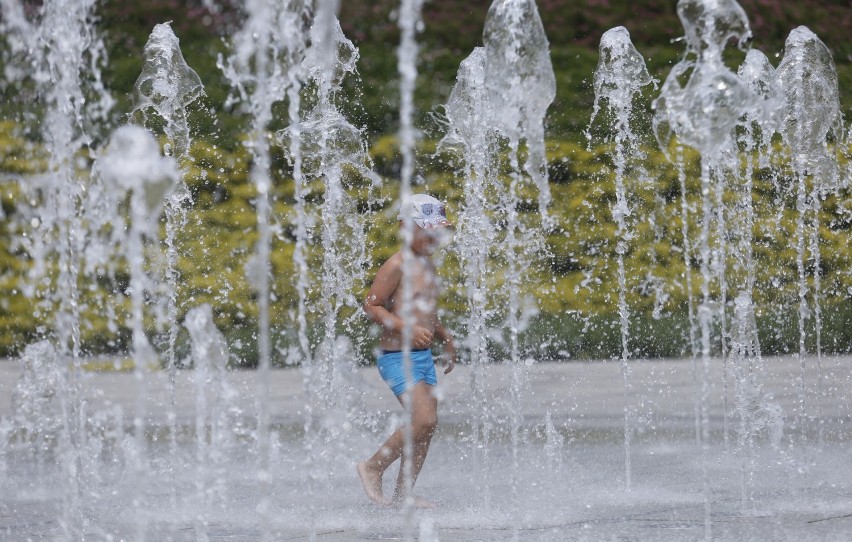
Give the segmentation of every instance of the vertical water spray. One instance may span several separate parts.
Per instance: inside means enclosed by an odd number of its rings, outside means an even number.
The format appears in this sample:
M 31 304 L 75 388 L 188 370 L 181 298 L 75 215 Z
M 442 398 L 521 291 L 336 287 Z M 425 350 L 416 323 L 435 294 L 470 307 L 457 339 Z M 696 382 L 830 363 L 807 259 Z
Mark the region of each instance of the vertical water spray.
M 493 273 L 488 259 L 497 237 L 495 226 L 487 211 L 492 206 L 487 194 L 498 191 L 496 164 L 498 155 L 497 135 L 492 129 L 493 122 L 485 81 L 485 48 L 477 47 L 460 65 L 455 83 L 444 110 L 448 130 L 438 149 L 460 153 L 464 164 L 462 172 L 464 179 L 464 204 L 458 215 L 456 240 L 457 250 L 462 263 L 468 309 L 466 325 L 467 335 L 466 344 L 470 352 L 470 387 L 472 410 L 482 414 L 473 418 L 473 431 L 474 467 L 480 471 L 475 478 L 479 485 L 477 493 L 482 495 L 486 511 L 489 507 L 491 495 L 487 469 L 489 464 L 488 455 L 489 434 L 494 422 L 488 417 L 491 406 L 484 384 L 484 370 L 489 361 L 487 324 L 489 313 L 489 273 Z
M 303 133 L 303 124 L 300 116 L 303 69 L 301 56 L 304 54 L 304 40 L 293 50 L 286 80 L 287 88 L 286 94 L 288 105 L 287 109 L 290 135 L 288 150 L 293 170 L 295 209 L 295 247 L 293 255 L 293 261 L 297 271 L 296 288 L 298 303 L 296 318 L 298 342 L 301 357 L 300 361 L 303 368 L 311 368 L 314 362 L 313 354 L 308 335 L 308 290 L 310 286 L 310 275 L 308 257 L 309 229 L 310 223 L 306 207 L 306 198 L 310 191 L 303 169 L 302 143 Z M 300 23 L 298 15 L 294 10 L 295 17 L 291 20 L 292 27 L 287 31 L 294 32 Z M 300 9 L 305 10 L 304 5 L 294 6 Z M 305 40 L 307 35 L 300 38 Z
M 804 435 L 808 416 L 806 404 L 806 323 L 812 316 L 814 323 L 814 335 L 817 364 L 817 390 L 818 442 L 822 444 L 822 369 L 821 258 L 819 232 L 819 220 L 822 198 L 839 186 L 840 173 L 836 161 L 829 156 L 828 142 L 839 142 L 843 136 L 843 124 L 840 109 L 837 77 L 831 53 L 815 34 L 805 27 L 798 27 L 792 31 L 785 43 L 785 55 L 777 70 L 778 83 L 783 90 L 783 107 L 780 123 L 780 132 L 789 151 L 796 183 L 795 187 L 797 216 L 796 229 L 799 309 L 798 314 L 800 377 L 799 429 Z M 806 267 L 806 253 L 810 254 L 813 271 L 810 286 Z
M 715 234 L 716 243 L 711 252 L 711 261 L 710 270 L 719 287 L 718 301 L 719 307 L 717 316 L 718 320 L 718 341 L 723 367 L 722 379 L 723 391 L 723 435 L 724 449 L 729 450 L 729 369 L 728 348 L 729 334 L 727 313 L 728 309 L 727 240 L 727 208 L 725 204 L 725 197 L 729 179 L 738 169 L 738 151 L 733 138 L 725 143 L 717 154 L 717 162 L 714 168 L 714 181 Z
M 650 225 L 654 241 L 650 248 L 649 253 L 650 266 L 639 286 L 639 292 L 644 296 L 653 296 L 654 302 L 651 314 L 653 319 L 658 320 L 664 317 L 666 305 L 670 299 L 670 295 L 667 291 L 664 277 L 657 274 L 660 267 L 660 263 L 657 245 L 665 240 L 666 202 L 663 193 L 659 190 L 654 190 L 654 209 L 646 215 Z M 647 185 L 652 183 L 645 169 L 640 167 L 637 176 L 640 184 Z M 641 150 L 636 149 L 641 158 L 647 157 Z
M 198 74 L 187 65 L 180 49 L 179 41 L 168 23 L 155 25 L 143 52 L 145 59 L 141 73 L 134 86 L 134 109 L 130 116 L 146 127 L 162 123 L 162 130 L 167 139 L 164 151 L 166 155 L 175 157 L 179 164 L 188 158 L 191 141 L 187 108 L 204 94 L 203 86 Z M 165 239 L 167 267 L 165 275 L 168 333 L 166 360 L 169 376 L 169 383 L 172 411 L 169 415 L 172 457 L 177 456 L 175 380 L 177 370 L 176 345 L 179 327 L 178 319 L 177 287 L 180 276 L 178 269 L 179 249 L 177 245 L 177 235 L 187 224 L 187 206 L 192 202 L 192 197 L 181 175 L 165 203 L 166 229 Z M 176 487 L 171 498 L 176 500 Z
M 126 126 L 114 131 L 105 155 L 97 161 L 97 170 L 104 182 L 111 186 L 121 202 L 126 194 L 129 198 L 128 218 L 116 214 L 116 229 L 127 232 L 124 241 L 125 253 L 130 275 L 132 350 L 134 362 L 134 376 L 138 383 L 138 398 L 133 422 L 135 442 L 133 472 L 137 486 L 141 484 L 146 474 L 147 448 L 145 438 L 145 410 L 147 398 L 144 373 L 158 363 L 157 355 L 146 338 L 144 320 L 146 291 L 153 290 L 150 279 L 145 269 L 145 240 L 158 241 L 158 220 L 166 195 L 175 183 L 179 175 L 174 161 L 160 156 L 159 146 L 150 133 L 143 128 L 132 126 Z M 137 540 L 145 540 L 145 524 L 142 511 L 137 509 Z M 141 506 L 141 499 L 137 499 L 137 506 Z
M 728 273 L 728 261 L 732 251 L 730 240 L 733 228 L 728 222 L 736 222 L 741 216 L 731 212 L 731 206 L 725 201 L 731 192 L 738 192 L 745 182 L 740 177 L 740 166 L 741 158 L 735 131 L 730 133 L 728 139 L 720 143 L 714 152 L 710 168 L 713 198 L 710 203 L 714 215 L 712 219 L 714 226 L 711 236 L 710 267 L 710 275 L 718 286 L 718 311 L 715 317 L 718 321 L 718 349 L 722 364 L 723 427 L 722 432 L 725 451 L 729 450 L 730 388 L 731 371 L 730 362 L 730 349 L 731 333 L 728 316 L 730 286 L 736 283 L 736 277 Z
M 351 124 L 339 109 L 336 101 L 345 78 L 355 73 L 358 51 L 344 35 L 335 14 L 336 1 L 326 0 L 318 5 L 314 22 L 310 31 L 311 47 L 307 50 L 303 66 L 306 77 L 308 103 L 300 121 L 302 174 L 306 182 L 321 179 L 323 186 L 320 210 L 322 261 L 322 272 L 318 274 L 321 295 L 318 303 L 322 317 L 323 335 L 320 342 L 322 356 L 318 353 L 311 366 L 305 366 L 305 383 L 309 401 L 319 409 L 336 400 L 347 400 L 332 391 L 331 387 L 346 363 L 334 356 L 341 355 L 345 360 L 352 357 L 336 349 L 343 345 L 337 340 L 338 320 L 344 308 L 357 308 L 361 305 L 352 294 L 364 282 L 367 262 L 366 213 L 358 211 L 358 202 L 347 191 L 362 180 L 369 180 L 369 189 L 376 189 L 382 180 L 370 170 L 371 162 L 360 130 Z M 279 138 L 289 146 L 295 136 L 289 128 L 278 133 Z M 335 405 L 345 411 L 346 405 Z
M 355 369 L 355 352 L 347 337 L 338 335 L 338 323 L 343 309 L 360 309 L 360 302 L 352 295 L 364 283 L 368 257 L 367 252 L 366 221 L 370 213 L 360 212 L 357 201 L 347 191 L 363 179 L 370 182 L 369 190 L 377 188 L 381 179 L 370 170 L 371 163 L 360 130 L 351 124 L 337 107 L 338 95 L 345 79 L 355 73 L 359 52 L 343 33 L 336 16 L 337 0 L 324 0 L 316 4 L 314 19 L 309 33 L 310 41 L 302 66 L 305 77 L 305 110 L 298 122 L 302 177 L 305 183 L 320 180 L 323 186 L 320 210 L 322 266 L 317 278 L 320 295 L 318 306 L 323 332 L 314 356 L 305 356 L 302 366 L 305 392 L 305 443 L 309 490 L 314 495 L 317 482 L 334 468 L 332 462 L 323 460 L 334 455 L 317 453 L 334 445 L 343 446 L 343 435 L 352 428 L 349 418 L 353 414 L 353 393 L 347 383 Z M 290 127 L 277 133 L 278 137 L 292 152 L 296 133 L 292 122 Z M 306 245 L 297 265 L 307 265 L 307 249 Z M 306 334 L 299 339 L 303 349 L 308 347 Z M 315 520 L 315 507 L 311 504 L 311 522 Z M 308 210 L 303 207 L 304 219 L 308 219 Z M 295 156 L 290 155 L 291 162 L 295 164 Z
M 23 246 L 33 261 L 25 293 L 36 300 L 35 311 L 37 317 L 53 320 L 50 340 L 54 341 L 60 356 L 68 385 L 63 388 L 60 397 L 63 404 L 63 427 L 61 431 L 60 462 L 63 472 L 62 488 L 64 500 L 62 530 L 69 539 L 82 536 L 82 521 L 80 475 L 82 469 L 79 438 L 83 431 L 84 419 L 79 400 L 79 379 L 81 348 L 81 314 L 84 309 L 79 286 L 79 272 L 86 242 L 80 211 L 86 197 L 86 182 L 78 177 L 76 154 L 91 143 L 89 135 L 93 124 L 103 119 L 113 103 L 101 80 L 101 67 L 105 60 L 105 48 L 94 27 L 95 0 L 57 0 L 38 7 L 33 23 L 27 19 L 22 4 L 14 0 L 2 0 L 3 15 L 2 26 L 8 49 L 4 72 L 10 82 L 32 81 L 44 111 L 41 130 L 48 157 L 48 170 L 44 176 L 21 184 L 24 201 L 31 203 L 31 209 L 21 209 L 27 234 L 21 238 Z
M 694 292 L 693 287 L 693 276 L 692 259 L 694 252 L 689 231 L 689 217 L 693 210 L 689 204 L 687 193 L 685 148 L 677 143 L 675 154 L 673 158 L 676 165 L 680 191 L 680 211 L 682 246 L 684 265 L 684 282 L 687 304 L 688 330 L 688 337 L 690 348 L 692 375 L 695 397 L 698 397 L 700 392 L 697 363 L 698 356 L 697 333 L 698 335 Z M 700 402 L 695 400 L 694 407 L 695 435 L 697 445 L 700 446 L 701 439 L 700 414 Z
M 744 167 L 738 168 L 739 177 L 733 187 L 735 194 L 735 206 L 730 227 L 732 240 L 731 249 L 735 274 L 740 282 L 734 300 L 734 311 L 731 329 L 731 344 L 730 357 L 737 387 L 735 405 L 740 417 L 739 448 L 743 455 L 741 505 L 744 511 L 752 505 L 755 468 L 755 440 L 758 430 L 765 424 L 766 402 L 762 392 L 764 371 L 755 313 L 754 290 L 756 279 L 755 262 L 753 252 L 755 213 L 752 198 L 755 169 L 767 165 L 781 104 L 781 97 L 774 69 L 765 55 L 756 49 L 751 49 L 737 73 L 760 99 L 759 107 L 745 112 L 738 135 L 738 144 L 745 153 Z
M 207 533 L 213 488 L 211 481 L 211 472 L 217 473 L 223 447 L 226 442 L 224 436 L 228 428 L 223 405 L 234 393 L 225 382 L 229 351 L 225 338 L 215 325 L 210 305 L 202 305 L 187 312 L 184 325 L 190 334 L 194 367 L 193 377 L 195 384 L 196 416 L 195 430 L 196 434 L 196 449 L 195 480 L 198 510 L 195 517 L 195 532 L 196 540 L 207 540 Z
M 735 0 L 680 0 L 676 9 L 686 32 L 687 52 L 683 60 L 672 69 L 655 104 L 654 131 L 663 150 L 669 149 L 674 135 L 681 142 L 696 148 L 701 154 L 701 185 L 702 209 L 700 238 L 698 249 L 700 265 L 702 298 L 697 313 L 701 338 L 702 382 L 700 397 L 702 472 L 705 508 L 705 539 L 711 539 L 710 500 L 710 483 L 707 465 L 709 442 L 709 370 L 711 359 L 713 300 L 711 293 L 713 254 L 711 244 L 711 228 L 715 213 L 711 196 L 715 180 L 722 183 L 725 147 L 733 138 L 733 130 L 742 114 L 755 104 L 756 98 L 745 83 L 724 64 L 723 49 L 732 38 L 742 47 L 751 34 L 746 14 Z M 684 85 L 681 77 L 689 77 Z
M 616 201 L 612 209 L 612 215 L 617 227 L 616 253 L 618 268 L 619 300 L 618 305 L 621 339 L 621 369 L 624 387 L 624 435 L 625 457 L 625 485 L 629 491 L 632 484 L 631 459 L 631 445 L 632 425 L 630 399 L 630 368 L 628 362 L 631 356 L 629 346 L 629 322 L 630 316 L 627 298 L 627 280 L 624 260 L 634 236 L 628 221 L 632 213 L 629 204 L 626 184 L 630 163 L 640 145 L 639 137 L 631 127 L 634 99 L 644 87 L 654 82 L 648 72 L 643 59 L 631 42 L 628 30 L 622 26 L 606 31 L 601 39 L 599 63 L 594 77 L 595 101 L 589 128 L 601 110 L 601 101 L 606 101 L 607 111 L 612 115 L 612 132 L 610 136 L 615 144 L 613 158 L 615 166 L 615 183 Z M 587 132 L 587 137 L 591 143 L 591 134 Z
M 501 193 L 499 206 L 506 223 L 506 236 L 502 248 L 507 262 L 504 287 L 508 291 L 507 326 L 509 334 L 509 360 L 512 372 L 510 415 L 513 465 L 511 477 L 512 497 L 517 502 L 518 490 L 521 407 L 524 371 L 524 363 L 520 358 L 519 335 L 525 325 L 521 295 L 522 271 L 536 256 L 542 245 L 540 232 L 523 223 L 519 217 L 520 193 L 526 173 L 538 189 L 538 205 L 543 229 L 551 227 L 547 208 L 550 198 L 544 144 L 544 115 L 555 97 L 555 77 L 549 55 L 549 44 L 534 0 L 495 0 L 489 8 L 483 32 L 486 71 L 485 84 L 496 130 L 508 143 L 511 170 L 508 189 Z M 519 165 L 519 149 L 523 139 L 529 153 L 523 168 Z
M 301 173 L 299 114 L 300 67 L 306 39 L 304 24 L 305 4 L 300 0 L 291 0 L 281 3 L 270 0 L 250 0 L 246 5 L 247 17 L 243 26 L 233 39 L 231 57 L 226 61 L 220 58 L 219 64 L 237 92 L 237 98 L 251 115 L 251 134 L 249 143 L 254 159 L 251 176 L 258 193 L 256 204 L 258 238 L 255 254 L 247 272 L 257 294 L 258 306 L 258 351 L 259 383 L 257 443 L 260 501 L 258 508 L 261 519 L 261 537 L 265 540 L 271 536 L 269 495 L 271 490 L 268 374 L 271 363 L 270 318 L 270 276 L 272 177 L 268 127 L 273 118 L 272 105 L 283 100 L 286 92 L 292 136 L 290 151 L 293 158 L 293 174 L 296 191 L 297 222 L 296 226 L 297 242 L 294 256 L 299 274 L 297 289 L 299 300 L 298 326 L 302 358 L 307 359 L 311 353 L 306 339 L 305 300 L 307 269 L 304 254 L 307 232 L 304 216 L 304 188 Z
M 104 53 L 103 45 L 93 27 L 94 0 L 67 0 L 48 3 L 39 11 L 39 25 L 30 25 L 24 20 L 19 31 L 28 33 L 25 43 L 36 56 L 30 67 L 36 70 L 32 75 L 46 106 L 43 129 L 49 160 L 49 173 L 44 180 L 48 185 L 41 187 L 42 197 L 38 224 L 39 234 L 34 236 L 33 256 L 43 261 L 56 255 L 58 274 L 54 281 L 55 290 L 41 294 L 54 316 L 57 345 L 64 354 L 76 360 L 80 353 L 80 314 L 81 306 L 77 272 L 85 239 L 76 214 L 85 195 L 82 191 L 84 183 L 76 182 L 75 154 L 91 142 L 88 135 L 89 121 L 103 116 L 112 104 L 110 97 L 101 84 L 99 71 L 84 80 L 83 74 L 93 66 L 99 69 Z M 86 106 L 89 91 L 102 94 L 99 101 Z M 34 273 L 48 273 L 48 269 L 36 265 Z
M 402 160 L 400 175 L 400 205 L 411 197 L 411 183 L 414 172 L 416 133 L 413 123 L 414 107 L 414 91 L 417 75 L 416 63 L 419 50 L 415 35 L 422 27 L 421 11 L 424 0 L 402 0 L 398 15 L 398 23 L 401 33 L 400 44 L 397 50 L 397 65 L 400 76 L 400 116 L 399 141 Z M 413 320 L 412 304 L 413 300 L 413 288 L 410 269 L 414 255 L 411 249 L 414 225 L 411 217 L 406 214 L 403 221 L 403 267 L 401 286 L 403 329 L 401 335 L 403 355 L 403 366 L 406 377 L 406 387 L 410 384 L 409 380 L 412 373 L 411 351 Z M 401 467 L 404 474 L 405 496 L 406 539 L 414 539 L 414 499 L 412 494 L 413 478 L 412 464 L 413 448 L 412 408 L 410 402 L 410 394 L 404 394 L 404 406 L 408 414 L 404 430 L 404 447 Z

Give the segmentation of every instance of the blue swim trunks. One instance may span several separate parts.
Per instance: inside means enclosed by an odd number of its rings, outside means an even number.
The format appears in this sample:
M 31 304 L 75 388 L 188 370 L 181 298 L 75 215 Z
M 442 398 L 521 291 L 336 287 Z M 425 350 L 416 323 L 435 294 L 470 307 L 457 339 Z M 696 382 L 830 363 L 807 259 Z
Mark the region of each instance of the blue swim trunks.
M 377 364 L 381 376 L 397 397 L 406 391 L 406 378 L 402 351 L 385 351 L 378 359 Z M 412 374 L 408 379 L 411 385 L 421 381 L 433 386 L 437 384 L 436 372 L 431 350 L 427 349 L 412 350 L 410 354 Z

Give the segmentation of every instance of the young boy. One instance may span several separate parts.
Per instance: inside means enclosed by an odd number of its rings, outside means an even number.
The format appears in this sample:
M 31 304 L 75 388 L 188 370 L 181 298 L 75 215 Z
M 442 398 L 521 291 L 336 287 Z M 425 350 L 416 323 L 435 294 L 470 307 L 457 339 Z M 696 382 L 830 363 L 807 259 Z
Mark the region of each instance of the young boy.
M 411 472 L 413 485 L 423 465 L 437 422 L 437 399 L 433 393 L 437 380 L 430 346 L 436 337 L 443 343 L 447 364 L 444 375 L 452 370 L 456 361 L 456 349 L 450 332 L 440 324 L 437 317 L 438 281 L 432 255 L 451 233 L 452 226 L 447 219 L 444 207 L 439 200 L 424 194 L 415 194 L 402 203 L 398 217 L 402 231 L 406 218 L 412 219 L 411 257 L 406 270 L 410 284 L 410 306 L 402 307 L 404 265 L 402 251 L 395 253 L 379 270 L 368 294 L 364 309 L 368 317 L 382 327 L 380 346 L 383 351 L 377 362 L 380 374 L 402 405 L 406 393 L 410 400 L 413 446 Z M 405 479 L 404 432 L 400 428 L 368 459 L 357 464 L 357 470 L 368 498 L 379 505 L 398 504 L 406 497 Z M 402 457 L 393 497 L 389 500 L 384 497 L 382 489 L 382 474 L 395 460 Z M 403 327 L 409 325 L 411 374 L 407 375 L 403 354 Z M 414 499 L 417 507 L 433 507 L 433 503 L 420 499 Z

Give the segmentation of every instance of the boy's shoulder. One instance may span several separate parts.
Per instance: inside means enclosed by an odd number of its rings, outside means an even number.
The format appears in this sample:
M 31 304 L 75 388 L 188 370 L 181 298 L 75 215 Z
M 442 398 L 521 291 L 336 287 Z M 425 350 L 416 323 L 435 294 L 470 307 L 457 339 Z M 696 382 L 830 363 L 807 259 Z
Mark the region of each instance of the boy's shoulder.
M 401 250 L 396 252 L 387 259 L 383 265 L 386 266 L 401 267 L 403 260 L 403 254 Z
M 398 272 L 402 270 L 403 257 L 402 252 L 398 251 L 389 257 L 380 267 L 380 271 L 386 272 Z
M 401 273 L 404 266 L 404 255 L 402 249 L 392 255 L 380 266 L 380 270 L 386 273 L 388 272 Z M 415 255 L 412 259 L 412 264 L 420 264 L 424 263 L 429 267 L 434 267 L 434 265 L 430 259 L 420 256 Z M 415 270 L 421 268 L 421 265 L 415 265 Z

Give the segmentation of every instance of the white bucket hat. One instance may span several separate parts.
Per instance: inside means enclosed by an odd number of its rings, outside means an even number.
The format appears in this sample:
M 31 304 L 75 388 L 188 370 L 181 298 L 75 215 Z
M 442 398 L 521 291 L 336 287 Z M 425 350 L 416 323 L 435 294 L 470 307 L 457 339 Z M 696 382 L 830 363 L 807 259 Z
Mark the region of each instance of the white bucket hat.
M 438 199 L 426 194 L 414 194 L 402 203 L 398 215 L 398 220 L 404 220 L 408 217 L 422 229 L 428 229 L 448 227 L 452 227 L 452 224 L 447 219 L 445 207 Z

